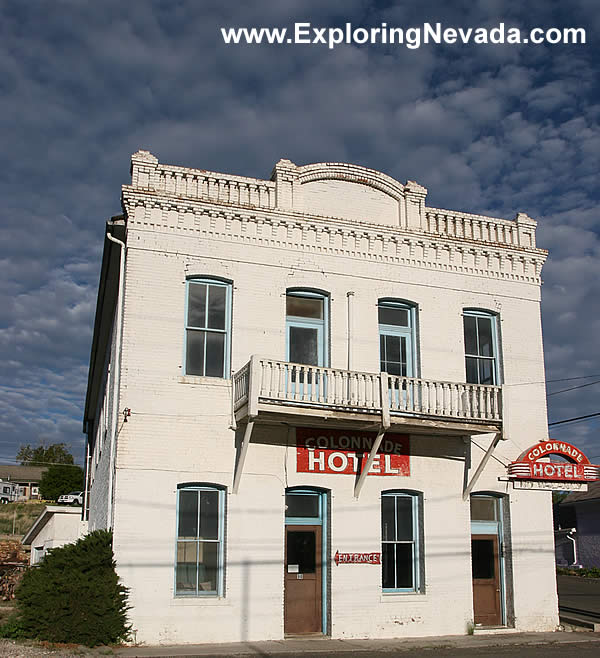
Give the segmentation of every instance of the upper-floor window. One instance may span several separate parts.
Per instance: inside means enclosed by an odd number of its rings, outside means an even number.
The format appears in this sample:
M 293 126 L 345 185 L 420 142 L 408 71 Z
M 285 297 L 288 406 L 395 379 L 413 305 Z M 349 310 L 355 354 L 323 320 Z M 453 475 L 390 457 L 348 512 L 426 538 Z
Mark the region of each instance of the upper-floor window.
M 215 377 L 227 377 L 229 372 L 230 337 L 231 333 L 231 284 L 222 281 L 209 279 L 188 279 L 187 284 L 186 336 L 185 373 L 189 375 L 197 375 Z
M 384 591 L 392 591 L 418 592 L 422 590 L 423 578 L 422 515 L 421 495 L 416 492 L 398 491 L 382 491 L 381 506 L 382 544 L 382 586 Z
M 223 588 L 224 552 L 224 512 L 225 490 L 219 486 L 190 484 L 181 486 L 178 490 L 176 573 L 176 595 L 222 595 Z
M 466 373 L 466 383 L 490 385 L 495 385 L 499 384 L 498 359 L 497 320 L 495 315 L 483 311 L 465 310 L 463 314 Z
M 323 293 L 304 290 L 288 291 L 286 295 L 286 360 L 290 362 L 318 366 L 328 366 L 328 312 L 327 297 Z
M 406 303 L 389 300 L 380 300 L 378 304 L 378 314 L 380 345 L 380 370 L 389 374 L 407 377 L 413 377 L 416 373 L 415 307 Z

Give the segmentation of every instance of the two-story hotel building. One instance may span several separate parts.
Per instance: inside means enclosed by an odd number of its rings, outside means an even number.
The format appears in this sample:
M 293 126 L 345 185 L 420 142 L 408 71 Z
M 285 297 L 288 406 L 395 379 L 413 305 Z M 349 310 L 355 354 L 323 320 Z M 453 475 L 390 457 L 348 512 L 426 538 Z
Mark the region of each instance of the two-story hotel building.
M 550 493 L 516 489 L 506 479 L 506 465 L 530 445 L 547 437 L 540 299 L 541 269 L 547 253 L 535 246 L 536 222 L 520 212 L 513 221 L 426 206 L 427 189 L 410 180 L 405 185 L 380 172 L 349 164 L 323 163 L 300 166 L 280 159 L 268 181 L 162 164 L 146 150 L 132 156 L 132 181 L 122 189 L 123 214 L 107 222 L 84 423 L 88 446 L 86 507 L 90 529 L 112 528 L 118 573 L 130 591 L 132 621 L 138 642 L 169 643 L 280 639 L 290 634 L 315 633 L 343 639 L 462 634 L 477 629 L 552 630 L 558 625 Z

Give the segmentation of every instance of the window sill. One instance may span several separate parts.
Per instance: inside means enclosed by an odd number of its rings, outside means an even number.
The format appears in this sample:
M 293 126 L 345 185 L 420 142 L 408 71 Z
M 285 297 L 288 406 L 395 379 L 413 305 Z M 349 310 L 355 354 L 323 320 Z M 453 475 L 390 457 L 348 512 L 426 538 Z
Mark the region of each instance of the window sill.
M 423 597 L 426 595 L 425 592 L 419 591 L 391 591 L 387 592 L 382 592 L 380 597 L 380 601 L 384 602 L 396 599 L 394 598 L 407 597 Z
M 171 601 L 171 605 L 176 607 L 183 606 L 228 606 L 229 602 L 225 597 L 214 595 L 207 595 L 203 596 L 175 596 Z
M 231 379 L 191 375 L 180 375 L 177 382 L 185 384 L 231 388 Z

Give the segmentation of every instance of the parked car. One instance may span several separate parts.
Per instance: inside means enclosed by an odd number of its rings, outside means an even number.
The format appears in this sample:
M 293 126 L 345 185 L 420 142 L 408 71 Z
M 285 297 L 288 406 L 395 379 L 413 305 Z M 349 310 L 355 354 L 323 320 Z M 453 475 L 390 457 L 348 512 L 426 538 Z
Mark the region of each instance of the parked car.
M 83 501 L 83 492 L 80 491 L 70 492 L 71 493 L 61 495 L 58 499 L 58 503 L 67 504 L 75 504 L 82 505 Z

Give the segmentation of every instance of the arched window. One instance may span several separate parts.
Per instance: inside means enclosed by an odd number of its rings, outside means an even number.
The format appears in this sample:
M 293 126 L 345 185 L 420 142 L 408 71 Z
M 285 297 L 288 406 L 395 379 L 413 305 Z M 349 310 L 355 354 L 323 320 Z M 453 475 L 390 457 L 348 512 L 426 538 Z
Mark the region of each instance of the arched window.
M 177 538 L 175 580 L 175 594 L 195 596 L 209 595 L 218 596 L 223 595 L 225 491 L 224 486 L 200 483 L 178 485 L 177 498 Z
M 477 310 L 466 309 L 463 313 L 466 377 L 466 383 L 489 385 L 496 385 L 500 383 L 498 363 L 498 339 L 497 316 L 489 312 Z
M 231 328 L 231 283 L 217 279 L 203 278 L 192 278 L 187 281 L 186 328 L 185 372 L 188 375 L 196 375 L 214 377 L 229 377 L 229 371 Z
M 422 495 L 418 491 L 382 491 L 381 506 L 382 544 L 382 587 L 384 592 L 423 592 L 424 578 L 423 549 L 423 524 Z
M 327 366 L 329 357 L 328 352 L 328 295 L 320 291 L 297 289 L 291 289 L 286 292 L 286 360 L 290 362 L 318 366 Z
M 380 345 L 380 370 L 389 374 L 406 377 L 415 377 L 417 372 L 416 361 L 416 344 L 415 335 L 416 315 L 415 306 L 407 302 L 384 299 L 378 301 L 378 314 Z

